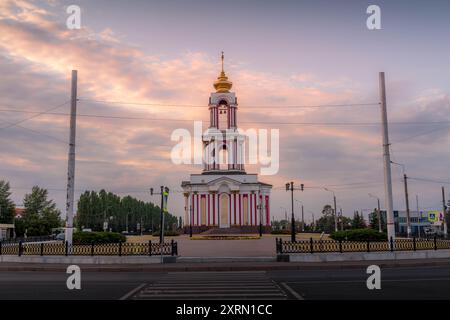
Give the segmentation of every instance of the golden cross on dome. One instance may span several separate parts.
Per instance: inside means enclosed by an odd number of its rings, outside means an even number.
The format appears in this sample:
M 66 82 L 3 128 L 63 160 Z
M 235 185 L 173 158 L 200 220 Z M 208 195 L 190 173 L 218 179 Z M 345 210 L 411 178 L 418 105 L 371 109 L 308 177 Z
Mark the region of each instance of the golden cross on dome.
M 224 51 L 222 51 L 221 59 L 222 61 L 222 73 L 224 70 Z

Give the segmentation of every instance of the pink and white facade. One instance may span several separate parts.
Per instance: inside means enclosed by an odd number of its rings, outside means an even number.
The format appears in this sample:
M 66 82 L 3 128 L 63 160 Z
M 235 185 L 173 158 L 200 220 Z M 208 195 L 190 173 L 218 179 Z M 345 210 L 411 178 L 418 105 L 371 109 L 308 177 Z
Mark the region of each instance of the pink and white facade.
M 261 223 L 265 230 L 270 226 L 270 193 L 272 186 L 258 181 L 258 174 L 246 174 L 244 167 L 245 136 L 241 134 L 237 128 L 237 113 L 238 105 L 235 93 L 229 91 L 231 85 L 222 69 L 222 75 L 214 85 L 218 91 L 211 94 L 209 104 L 210 122 L 208 130 L 202 135 L 203 145 L 203 160 L 204 166 L 202 174 L 190 174 L 190 180 L 182 182 L 185 204 L 184 226 L 192 225 L 196 231 L 214 228 L 241 228 L 245 231 L 256 230 Z

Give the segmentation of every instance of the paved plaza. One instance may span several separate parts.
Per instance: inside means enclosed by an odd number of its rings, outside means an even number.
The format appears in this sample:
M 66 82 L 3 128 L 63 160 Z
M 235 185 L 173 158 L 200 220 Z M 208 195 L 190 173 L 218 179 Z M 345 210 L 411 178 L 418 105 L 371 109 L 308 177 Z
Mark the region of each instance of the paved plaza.
M 166 237 L 164 241 L 169 241 L 172 239 L 178 243 L 178 253 L 180 257 L 272 257 L 276 255 L 275 242 L 276 238 L 280 237 L 286 240 L 291 240 L 289 235 L 276 236 L 274 235 L 265 235 L 261 238 L 256 239 L 234 240 L 198 240 L 190 239 L 188 235 L 182 235 L 175 237 Z M 159 238 L 150 236 L 134 236 L 128 237 L 127 241 L 132 242 L 141 242 L 150 240 L 155 241 L 159 241 Z M 321 236 L 318 234 L 306 234 L 298 234 L 296 239 L 308 239 L 311 237 L 317 239 Z M 199 237 L 198 235 L 194 235 L 195 239 Z M 249 236 L 256 236 L 254 235 L 246 235 Z

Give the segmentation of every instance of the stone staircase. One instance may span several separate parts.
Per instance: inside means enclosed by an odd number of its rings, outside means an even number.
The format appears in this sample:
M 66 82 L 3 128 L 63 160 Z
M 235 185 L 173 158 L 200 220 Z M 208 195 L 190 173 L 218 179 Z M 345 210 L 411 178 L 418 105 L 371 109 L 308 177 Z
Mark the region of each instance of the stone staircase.
M 228 228 L 211 228 L 199 234 L 201 235 L 234 235 L 251 234 L 255 234 L 259 232 L 259 228 L 252 226 L 241 226 L 243 227 L 235 228 L 234 227 Z

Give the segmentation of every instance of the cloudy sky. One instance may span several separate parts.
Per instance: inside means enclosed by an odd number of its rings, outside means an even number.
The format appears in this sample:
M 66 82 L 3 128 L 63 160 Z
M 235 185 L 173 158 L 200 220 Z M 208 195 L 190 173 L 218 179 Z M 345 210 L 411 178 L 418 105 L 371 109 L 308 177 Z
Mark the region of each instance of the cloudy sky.
M 113 0 L 77 1 L 54 0 L 46 2 L 21 0 L 0 0 L 0 178 L 10 181 L 15 202 L 20 206 L 24 195 L 34 184 L 47 188 L 64 213 L 69 123 L 70 71 L 78 69 L 78 114 L 76 180 L 76 199 L 82 191 L 102 189 L 149 200 L 148 188 L 167 184 L 174 192 L 169 203 L 171 212 L 181 215 L 183 206 L 180 182 L 202 169 L 195 166 L 171 164 L 170 152 L 175 143 L 170 140 L 171 131 L 180 127 L 193 131 L 193 120 L 208 120 L 207 104 L 212 85 L 220 70 L 220 51 L 225 51 L 225 68 L 239 99 L 239 126 L 244 129 L 280 129 L 280 169 L 277 175 L 260 177 L 263 181 L 274 185 L 271 213 L 277 217 L 285 216 L 283 207 L 289 208 L 289 195 L 281 187 L 290 180 L 307 185 L 305 192 L 296 194 L 296 198 L 304 202 L 307 219 L 331 200 L 331 193 L 322 190 L 325 186 L 335 191 L 339 207 L 349 216 L 356 210 L 373 208 L 377 202 L 368 193 L 384 198 L 378 89 L 378 71 L 386 72 L 389 116 L 393 161 L 405 164 L 410 177 L 430 179 L 434 181 L 410 180 L 411 208 L 416 209 L 415 196 L 419 195 L 420 208 L 440 208 L 441 194 L 440 187 L 444 182 L 450 191 L 450 111 L 449 64 L 450 1 L 265 1 L 121 1 Z M 405 209 L 401 167 L 393 166 L 395 209 Z M 382 30 L 368 30 L 366 9 L 371 3 L 381 6 Z M 81 7 L 81 30 L 68 30 L 66 8 L 73 3 Z M 285 106 L 306 106 L 347 105 L 343 107 L 289 108 Z M 248 172 L 258 172 L 259 167 L 248 167 Z M 353 106 L 348 104 L 373 104 Z

